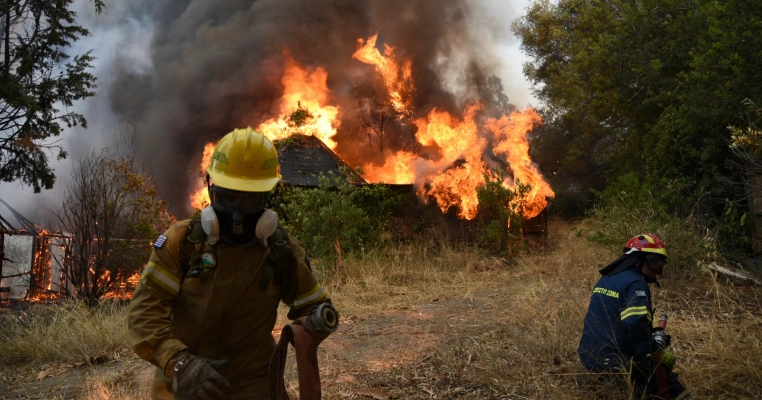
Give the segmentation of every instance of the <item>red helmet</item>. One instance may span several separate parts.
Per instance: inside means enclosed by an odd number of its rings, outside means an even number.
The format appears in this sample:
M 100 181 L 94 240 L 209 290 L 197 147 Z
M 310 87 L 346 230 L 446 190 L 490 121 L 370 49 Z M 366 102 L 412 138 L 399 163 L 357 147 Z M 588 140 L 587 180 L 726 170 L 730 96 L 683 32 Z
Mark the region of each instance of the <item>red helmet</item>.
M 631 254 L 636 251 L 640 251 L 662 255 L 666 258 L 668 256 L 663 241 L 656 235 L 649 233 L 645 233 L 631 238 L 626 244 L 624 250 L 624 254 Z

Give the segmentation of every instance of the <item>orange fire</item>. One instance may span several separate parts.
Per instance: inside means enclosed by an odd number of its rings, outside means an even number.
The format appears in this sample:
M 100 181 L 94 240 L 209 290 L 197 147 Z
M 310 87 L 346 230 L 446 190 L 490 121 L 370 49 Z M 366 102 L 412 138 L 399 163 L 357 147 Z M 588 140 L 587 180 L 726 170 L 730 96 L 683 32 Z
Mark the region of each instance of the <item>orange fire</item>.
M 425 201 L 434 201 L 444 213 L 454 206 L 460 218 L 471 219 L 476 217 L 478 206 L 477 189 L 485 183 L 485 175 L 494 177 L 493 167 L 495 163 L 505 162 L 509 165 L 503 186 L 512 189 L 515 180 L 532 187 L 524 202 L 524 217 L 529 218 L 537 216 L 547 205 L 547 199 L 555 195 L 529 157 L 529 145 L 526 136 L 535 124 L 542 123 L 539 115 L 531 108 L 487 120 L 478 119 L 477 114 L 485 108 L 480 104 L 472 101 L 465 108 L 462 119 L 434 108 L 426 117 L 409 122 L 417 127 L 416 140 L 425 151 L 418 154 L 409 151 L 387 152 L 381 165 L 368 163 L 362 166 L 367 181 L 372 183 L 415 184 L 418 195 Z M 330 148 L 336 150 L 338 144 L 333 140 L 339 126 L 339 108 L 329 103 L 332 97 L 327 85 L 327 73 L 323 68 L 305 69 L 287 55 L 282 80 L 284 94 L 278 102 L 279 116 L 261 123 L 257 129 L 273 141 L 299 134 L 316 136 Z M 382 80 L 394 109 L 406 118 L 412 115 L 411 100 L 414 89 L 411 60 L 398 60 L 394 47 L 385 44 L 383 54 L 376 48 L 378 33 L 366 40 L 358 39 L 358 47 L 352 58 L 374 66 Z M 197 210 L 209 204 L 206 189 L 202 187 L 191 196 L 192 204 Z M 502 161 L 485 161 L 489 137 L 492 141 L 494 157 L 505 157 Z M 202 169 L 208 165 L 214 145 L 210 143 L 205 147 Z
M 190 196 L 191 206 L 196 210 L 200 210 L 210 205 L 210 201 L 207 189 L 203 179 L 202 179 L 194 192 Z M 203 151 L 203 155 L 201 160 L 199 173 L 202 177 L 206 177 L 206 170 L 211 163 L 213 153 L 216 146 L 216 142 L 206 144 Z
M 395 48 L 387 44 L 384 45 L 384 52 L 383 56 L 376 47 L 378 33 L 366 40 L 358 39 L 358 48 L 352 57 L 367 64 L 374 65 L 382 77 L 389 94 L 393 107 L 399 112 L 405 114 L 409 114 L 410 98 L 410 93 L 414 90 L 412 82 L 412 64 L 410 60 L 405 60 L 400 67 L 396 61 L 394 53 Z
M 369 182 L 401 183 L 415 183 L 419 186 L 417 192 L 424 199 L 432 197 L 444 213 L 451 207 L 456 207 L 460 218 L 472 219 L 476 216 L 478 207 L 477 188 L 485 183 L 484 175 L 495 176 L 482 158 L 486 145 L 486 139 L 479 136 L 480 128 L 474 120 L 475 113 L 481 109 L 480 104 L 472 104 L 466 107 L 464 121 L 459 121 L 446 112 L 432 111 L 427 118 L 414 121 L 419 130 L 416 136 L 420 145 L 437 147 L 439 157 L 435 160 L 426 159 L 408 152 L 401 152 L 390 155 L 380 167 L 369 163 L 362 167 Z M 536 123 L 542 122 L 539 116 L 533 109 L 529 108 L 521 112 L 514 112 L 499 119 L 489 119 L 482 130 L 491 132 L 494 136 L 494 151 L 496 155 L 504 155 L 513 173 L 514 179 L 532 187 L 526 198 L 523 212 L 526 218 L 536 217 L 547 205 L 547 198 L 555 194 L 529 158 L 529 144 L 525 136 Z M 509 189 L 515 185 L 508 177 L 503 185 Z
M 133 287 L 137 286 L 137 285 L 140 281 L 142 275 L 141 271 L 136 271 L 135 273 L 126 279 L 126 282 L 132 286 Z
M 495 134 L 496 144 L 493 149 L 496 154 L 502 154 L 506 156 L 513 172 L 514 178 L 523 184 L 531 186 L 531 190 L 527 195 L 524 214 L 527 219 L 537 216 L 547 205 L 547 197 L 554 197 L 553 191 L 533 164 L 529 155 L 529 145 L 526 135 L 532 128 L 534 124 L 541 122 L 540 116 L 532 109 L 527 109 L 523 113 L 512 112 L 509 117 L 503 116 L 499 119 L 488 119 L 487 124 L 487 129 Z M 504 187 L 513 187 L 513 182 L 503 182 Z
M 443 213 L 453 206 L 458 209 L 458 216 L 467 219 L 472 219 L 476 217 L 478 202 L 476 195 L 476 189 L 485 183 L 484 173 L 488 171 L 485 164 L 480 158 L 486 146 L 486 139 L 478 137 L 478 128 L 474 120 L 474 114 L 481 109 L 481 104 L 472 104 L 466 108 L 464 121 L 455 121 L 447 112 L 439 113 L 433 110 L 427 121 L 415 121 L 419 128 L 417 136 L 420 142 L 424 145 L 436 144 L 441 150 L 442 159 L 438 162 L 440 168 L 446 167 L 431 178 L 428 191 L 423 185 L 418 191 L 419 194 L 426 194 L 434 197 Z M 456 167 L 450 166 L 458 160 L 463 160 L 462 164 Z
M 363 177 L 370 182 L 381 183 L 409 184 L 415 182 L 415 162 L 419 160 L 418 155 L 410 152 L 401 151 L 387 156 L 385 162 L 382 166 L 377 166 L 373 164 L 365 164 L 362 168 L 364 173 Z
M 290 57 L 286 56 L 286 62 L 284 75 L 281 81 L 284 87 L 284 93 L 279 102 L 279 117 L 271 119 L 261 124 L 257 129 L 272 141 L 286 138 L 295 134 L 311 135 L 317 137 L 331 149 L 335 149 L 337 144 L 332 138 L 336 135 L 339 124 L 338 116 L 339 108 L 327 104 L 330 99 L 330 92 L 327 87 L 327 73 L 322 67 L 311 70 L 304 69 L 300 66 Z M 301 110 L 300 118 L 295 121 L 294 114 Z
M 460 218 L 473 219 L 476 215 L 478 206 L 477 189 L 485 183 L 485 175 L 495 175 L 482 158 L 487 143 L 480 133 L 492 132 L 495 138 L 495 153 L 506 157 L 516 180 L 533 187 L 525 200 L 524 213 L 527 218 L 536 217 L 547 205 L 546 196 L 553 197 L 554 193 L 531 162 L 528 151 L 529 147 L 526 135 L 532 128 L 533 124 L 541 122 L 539 115 L 532 109 L 512 113 L 510 117 L 503 116 L 498 120 L 488 119 L 486 126 L 480 127 L 475 121 L 475 114 L 483 107 L 473 102 L 465 108 L 463 121 L 459 121 L 448 113 L 432 110 L 426 118 L 413 121 L 418 128 L 416 138 L 420 144 L 429 148 L 435 148 L 437 157 L 424 158 L 409 152 L 399 152 L 386 155 L 384 164 L 380 166 L 368 163 L 362 167 L 369 182 L 401 183 L 415 183 L 418 187 L 417 192 L 425 201 L 432 197 L 443 212 L 456 206 Z M 352 57 L 376 67 L 383 79 L 396 110 L 409 115 L 409 94 L 414 90 L 410 60 L 399 63 L 396 59 L 393 47 L 386 45 L 383 56 L 376 47 L 378 34 L 366 40 L 358 39 L 359 48 Z M 506 180 L 505 187 L 512 187 L 514 182 Z
M 458 214 L 461 218 L 472 219 L 476 216 L 478 202 L 476 198 L 476 188 L 484 184 L 484 174 L 487 169 L 480 157 L 486 146 L 486 139 L 478 137 L 478 128 L 474 120 L 474 115 L 482 106 L 475 102 L 467 107 L 464 121 L 459 121 L 446 112 L 432 111 L 426 119 L 420 119 L 414 122 L 418 127 L 417 138 L 419 143 L 425 146 L 438 148 L 440 157 L 435 160 L 426 159 L 407 152 L 400 152 L 387 158 L 385 164 L 379 167 L 367 163 L 362 169 L 366 171 L 365 178 L 370 182 L 401 183 L 415 183 L 419 185 L 418 194 L 425 199 L 433 196 L 441 210 L 445 211 L 454 206 L 458 208 Z M 456 168 L 452 165 L 460 160 Z

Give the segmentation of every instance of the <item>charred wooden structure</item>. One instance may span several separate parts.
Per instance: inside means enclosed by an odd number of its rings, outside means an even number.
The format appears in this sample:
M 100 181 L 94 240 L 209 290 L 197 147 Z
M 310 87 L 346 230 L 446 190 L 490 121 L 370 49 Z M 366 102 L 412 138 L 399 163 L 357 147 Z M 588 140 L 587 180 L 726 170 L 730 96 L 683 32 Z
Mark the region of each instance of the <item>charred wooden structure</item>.
M 0 300 L 26 300 L 47 295 L 64 294 L 66 287 L 65 274 L 70 236 L 59 233 L 40 229 L 6 203 L 0 199 L 0 201 L 10 213 L 4 216 L 0 213 Z

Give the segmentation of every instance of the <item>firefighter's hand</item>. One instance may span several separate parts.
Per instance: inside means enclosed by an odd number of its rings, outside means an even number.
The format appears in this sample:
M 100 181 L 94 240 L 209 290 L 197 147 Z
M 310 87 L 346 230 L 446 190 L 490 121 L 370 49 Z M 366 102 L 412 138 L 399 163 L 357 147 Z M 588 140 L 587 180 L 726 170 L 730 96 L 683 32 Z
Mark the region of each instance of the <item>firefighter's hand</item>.
M 182 398 L 197 400 L 220 400 L 228 399 L 227 393 L 231 390 L 229 382 L 217 371 L 231 363 L 227 360 L 211 360 L 195 356 L 186 350 L 173 357 L 168 366 L 168 368 L 174 364 L 169 375 L 171 375 L 173 382 L 173 391 L 182 395 Z
M 661 349 L 658 354 L 654 356 L 654 360 L 659 364 L 666 366 L 670 371 L 674 366 L 675 362 L 675 358 L 673 354 L 669 351 L 665 349 Z

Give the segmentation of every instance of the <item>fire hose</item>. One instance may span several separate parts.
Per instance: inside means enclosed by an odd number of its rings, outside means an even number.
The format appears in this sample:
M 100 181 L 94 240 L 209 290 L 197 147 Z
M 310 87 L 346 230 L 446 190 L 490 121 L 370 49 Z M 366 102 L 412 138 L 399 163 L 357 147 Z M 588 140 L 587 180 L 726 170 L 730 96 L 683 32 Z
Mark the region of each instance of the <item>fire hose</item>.
M 654 374 L 657 386 L 657 397 L 664 400 L 673 400 L 669 389 L 668 378 L 669 370 L 664 364 L 657 364 L 654 369 Z M 658 323 L 658 327 L 653 334 L 654 341 L 658 343 L 660 347 L 660 351 L 669 345 L 669 337 L 666 333 L 667 320 L 668 316 L 665 312 L 661 317 Z
M 293 345 L 296 357 L 299 386 L 299 400 L 320 400 L 322 395 L 317 356 L 317 349 L 320 341 L 314 337 L 302 325 L 290 324 L 283 328 L 280 338 L 272 357 L 269 368 L 269 392 L 270 400 L 290 400 L 285 387 L 284 374 L 289 344 Z M 309 316 L 312 324 L 318 331 L 327 334 L 334 332 L 338 328 L 339 320 L 338 312 L 330 304 L 324 303 L 317 307 Z

